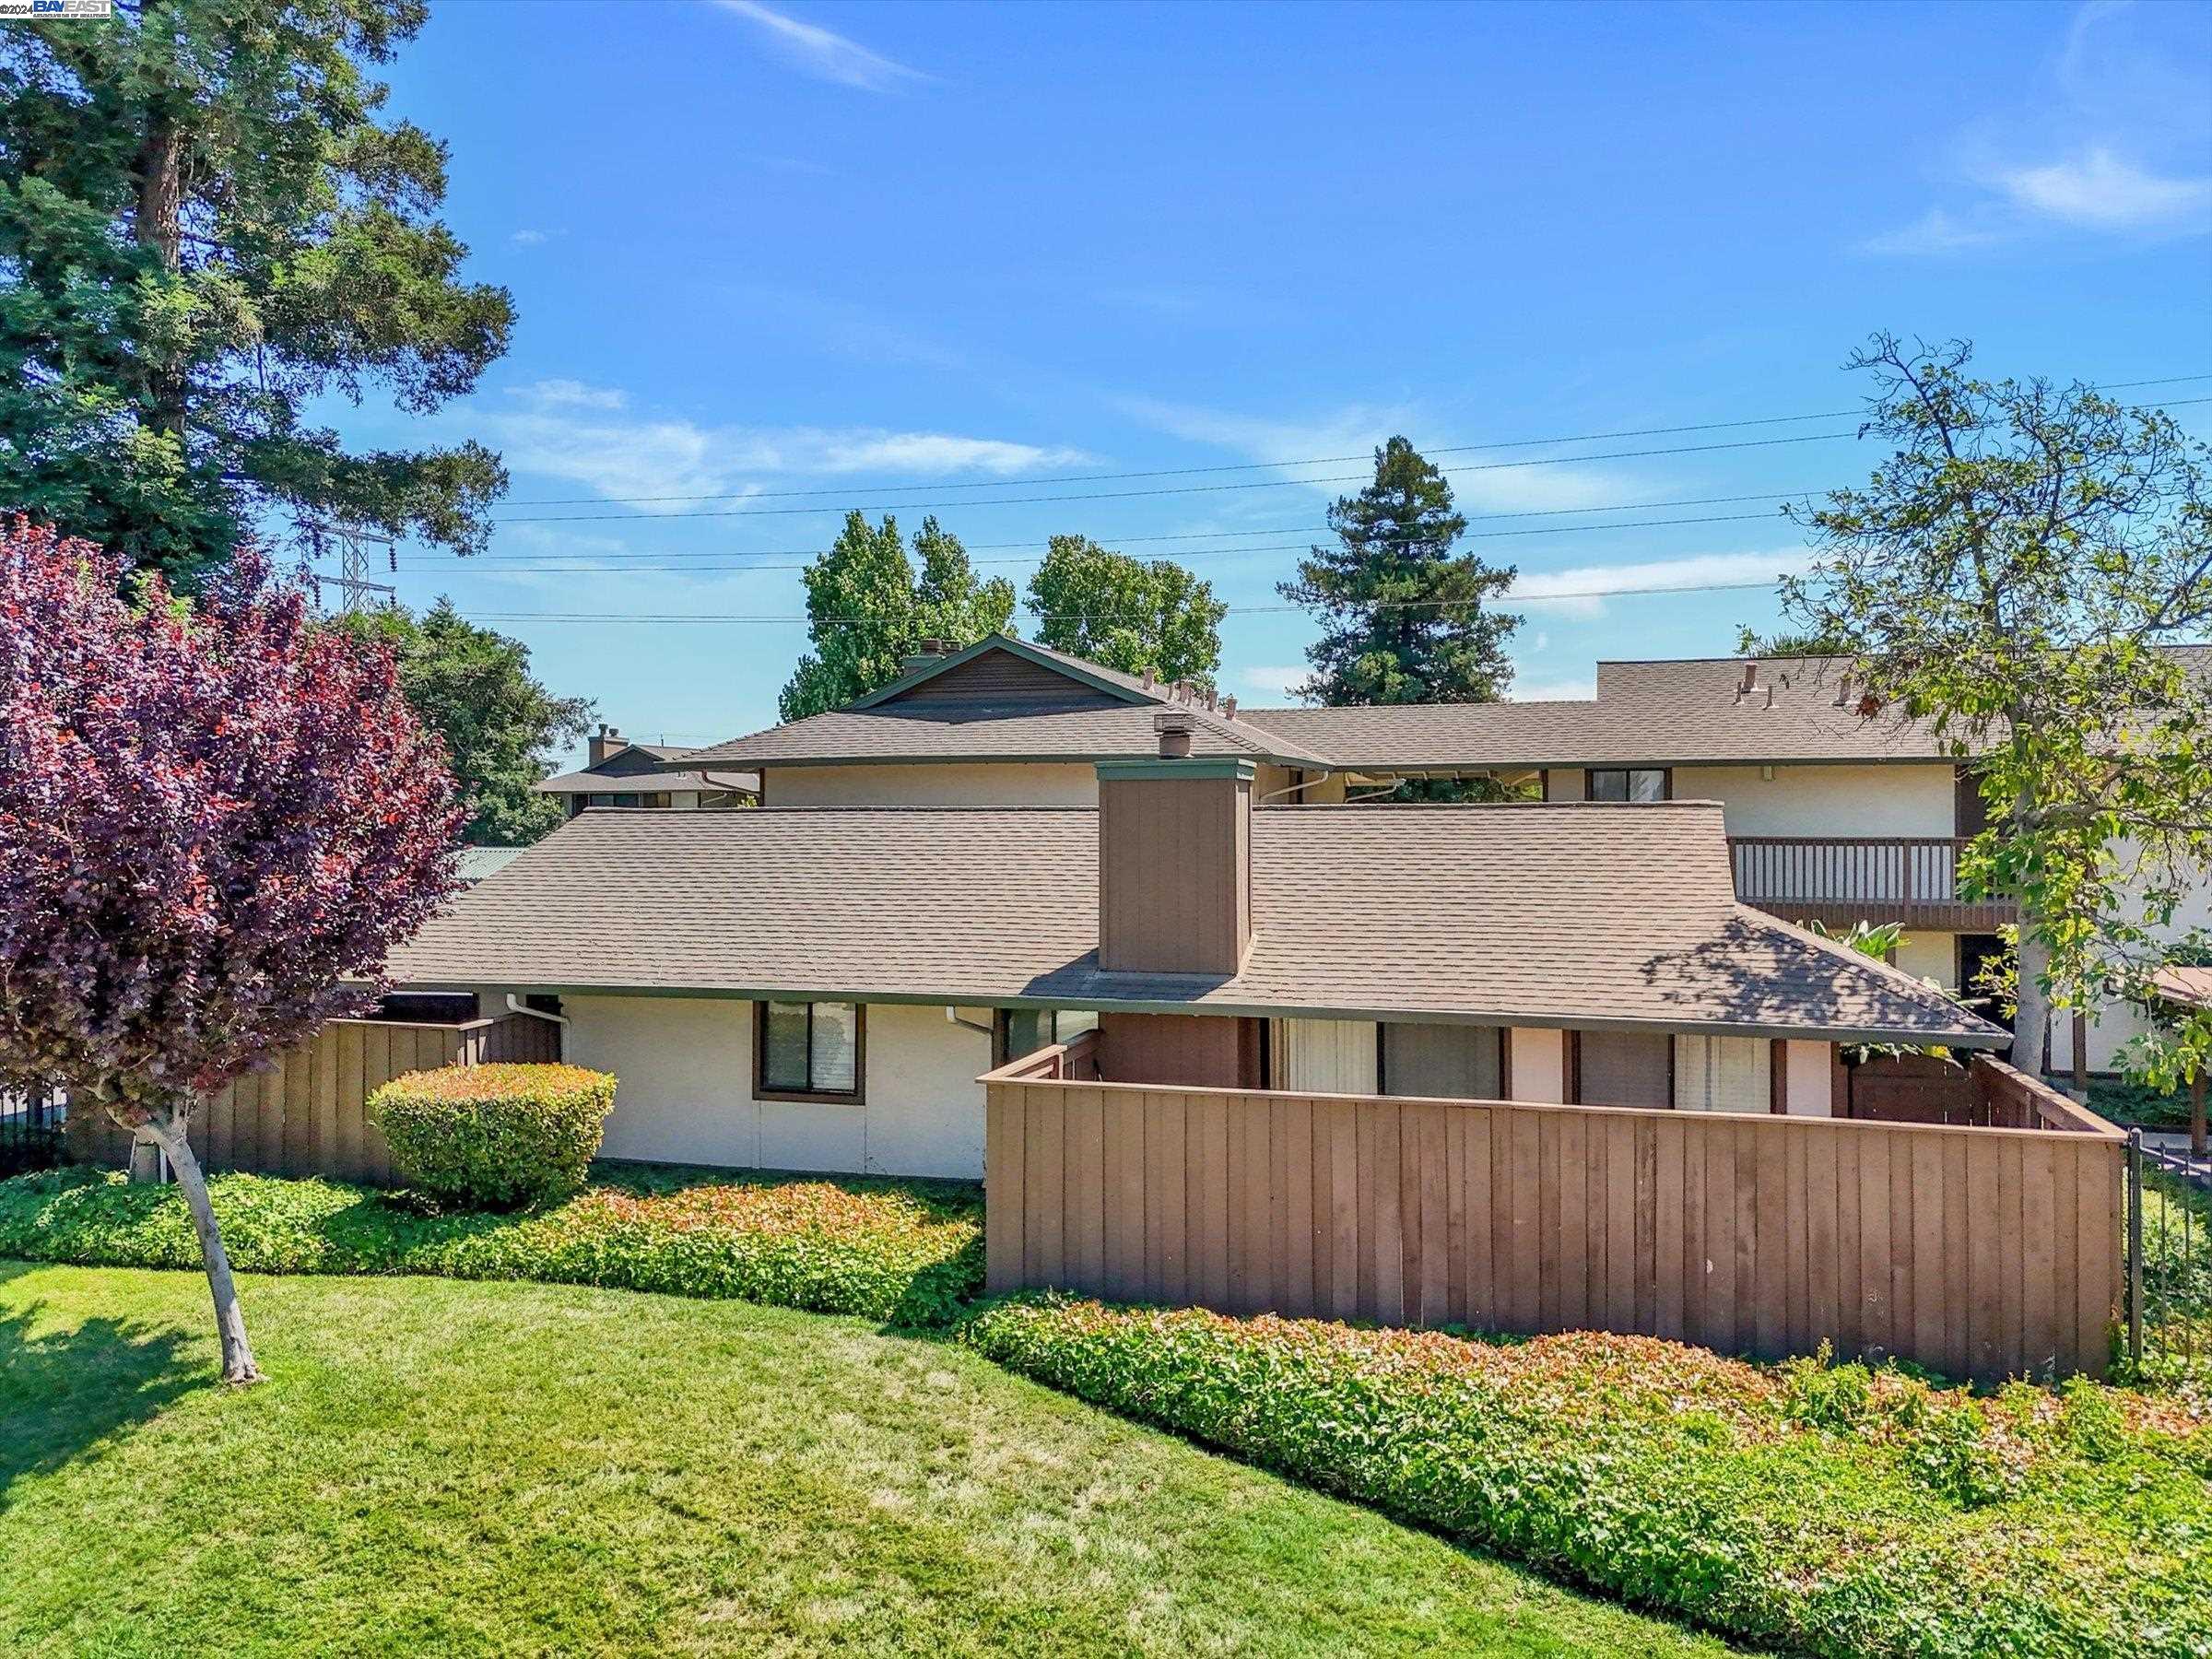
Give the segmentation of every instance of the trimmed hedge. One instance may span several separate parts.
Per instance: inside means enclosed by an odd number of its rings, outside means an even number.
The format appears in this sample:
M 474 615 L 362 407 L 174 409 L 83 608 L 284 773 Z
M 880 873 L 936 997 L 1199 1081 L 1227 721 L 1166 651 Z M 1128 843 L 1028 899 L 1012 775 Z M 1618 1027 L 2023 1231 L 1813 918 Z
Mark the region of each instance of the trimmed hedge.
M 408 1072 L 379 1087 L 367 1100 L 368 1115 L 385 1135 L 395 1169 L 409 1184 L 441 1201 L 472 1208 L 506 1209 L 546 1204 L 582 1191 L 614 1101 L 618 1080 L 611 1075 L 566 1065 L 501 1063 Z
M 402 1196 L 335 1182 L 225 1173 L 208 1182 L 231 1262 L 241 1272 L 429 1275 L 463 1278 L 543 1280 L 748 1300 L 919 1326 L 946 1325 L 982 1286 L 982 1202 L 977 1188 L 951 1182 L 756 1177 L 730 1172 L 604 1166 L 596 1184 L 558 1206 L 524 1214 L 424 1213 Z M 124 1177 L 77 1169 L 0 1180 L 0 1255 L 88 1265 L 198 1268 L 201 1257 L 186 1208 L 173 1186 L 129 1183 Z
M 1123 1308 L 1045 1294 L 986 1306 L 960 1327 L 961 1339 L 994 1361 L 1087 1399 L 1461 1539 L 1740 1639 L 1823 1654 L 2093 1654 L 2212 1653 L 2212 1431 L 2183 1406 L 2078 1381 L 2057 1392 L 2015 1385 L 1986 1400 L 1860 1366 L 1754 1366 L 1658 1339 L 1584 1334 L 1506 1343 L 1297 1321 Z

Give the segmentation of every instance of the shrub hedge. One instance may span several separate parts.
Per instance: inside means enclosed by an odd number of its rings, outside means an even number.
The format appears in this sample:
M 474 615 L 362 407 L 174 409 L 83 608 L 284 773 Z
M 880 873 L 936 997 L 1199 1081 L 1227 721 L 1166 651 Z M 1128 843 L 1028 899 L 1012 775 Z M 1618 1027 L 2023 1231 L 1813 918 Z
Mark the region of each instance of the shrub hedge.
M 918 1325 L 945 1325 L 982 1285 L 981 1194 L 964 1183 L 757 1176 L 601 1165 L 601 1178 L 586 1191 L 554 1207 L 523 1214 L 425 1213 L 402 1195 L 327 1181 L 224 1174 L 209 1185 L 232 1265 L 251 1273 L 434 1274 L 459 1278 L 544 1280 L 742 1300 Z M 77 1169 L 0 1180 L 0 1255 L 91 1265 L 197 1268 L 201 1260 L 188 1214 L 175 1189 Z
M 602 1139 L 604 1120 L 612 1108 L 618 1080 L 612 1075 L 567 1065 L 500 1063 L 408 1072 L 381 1086 L 367 1099 L 368 1116 L 384 1132 L 395 1169 L 410 1185 L 440 1200 L 474 1208 L 506 1209 L 553 1202 L 581 1192 Z
M 2212 1432 L 2180 1406 L 2080 1382 L 2056 1392 L 2018 1385 L 1984 1399 L 1858 1366 L 1757 1367 L 1661 1340 L 1586 1334 L 1504 1343 L 1305 1322 L 1105 1306 L 1046 1294 L 987 1305 L 961 1325 L 961 1338 L 994 1360 L 1077 1395 L 1459 1538 L 1735 1637 L 1794 1651 L 1860 1655 L 2202 1653 L 2212 1652 Z

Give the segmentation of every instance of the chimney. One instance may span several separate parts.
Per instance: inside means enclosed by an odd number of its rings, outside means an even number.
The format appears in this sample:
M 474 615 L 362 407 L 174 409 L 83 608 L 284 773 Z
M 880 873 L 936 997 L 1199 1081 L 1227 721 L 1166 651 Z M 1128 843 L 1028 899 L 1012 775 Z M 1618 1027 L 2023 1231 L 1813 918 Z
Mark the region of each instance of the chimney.
M 1163 709 L 1156 716 L 1161 748 L 1158 758 L 1099 761 L 1100 967 L 1109 972 L 1232 976 L 1239 971 L 1251 937 L 1252 762 L 1235 758 L 1190 758 L 1190 714 Z
M 1225 718 L 1233 721 L 1237 716 L 1238 700 L 1233 694 L 1222 700 L 1221 711 Z
M 1757 660 L 1747 660 L 1745 664 L 1739 692 L 1748 694 L 1757 684 L 1758 665 Z
M 950 653 L 953 648 L 950 641 L 942 639 L 925 638 L 917 641 L 913 652 L 901 657 L 900 665 L 901 676 L 917 672 L 933 665 Z
M 587 739 L 587 765 L 594 769 L 610 757 L 629 747 L 629 743 L 610 724 L 602 722 L 595 733 L 592 734 Z

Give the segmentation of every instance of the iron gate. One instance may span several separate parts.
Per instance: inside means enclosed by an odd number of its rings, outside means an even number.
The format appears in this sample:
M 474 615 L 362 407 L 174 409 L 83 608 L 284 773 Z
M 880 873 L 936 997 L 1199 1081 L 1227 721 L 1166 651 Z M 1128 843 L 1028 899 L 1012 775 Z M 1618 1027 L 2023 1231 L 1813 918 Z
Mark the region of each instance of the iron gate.
M 2126 1170 L 2126 1325 L 2124 1340 L 2131 1373 L 2143 1381 L 2174 1381 L 2212 1369 L 2212 1164 L 2156 1144 L 2147 1144 L 2140 1129 L 2130 1131 Z

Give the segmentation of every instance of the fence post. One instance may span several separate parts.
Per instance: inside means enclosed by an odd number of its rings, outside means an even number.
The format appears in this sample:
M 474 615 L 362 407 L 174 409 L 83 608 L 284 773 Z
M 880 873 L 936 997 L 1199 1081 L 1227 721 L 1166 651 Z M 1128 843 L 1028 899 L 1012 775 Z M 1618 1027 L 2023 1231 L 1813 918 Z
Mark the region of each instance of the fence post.
M 2127 1135 L 2126 1180 L 2128 1348 L 2131 1373 L 2139 1379 L 2143 1361 L 2144 1333 L 2142 1136 L 2140 1128 L 2131 1128 Z

